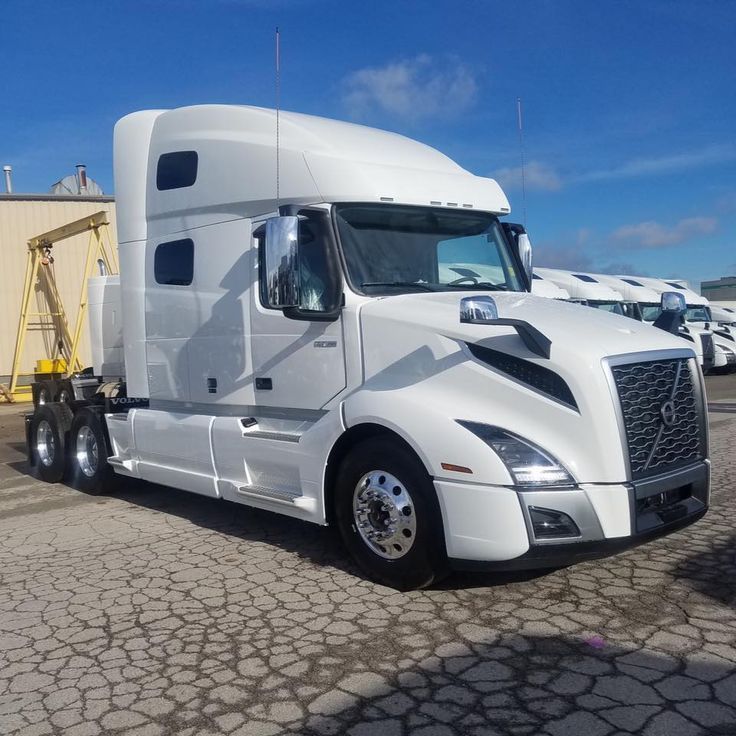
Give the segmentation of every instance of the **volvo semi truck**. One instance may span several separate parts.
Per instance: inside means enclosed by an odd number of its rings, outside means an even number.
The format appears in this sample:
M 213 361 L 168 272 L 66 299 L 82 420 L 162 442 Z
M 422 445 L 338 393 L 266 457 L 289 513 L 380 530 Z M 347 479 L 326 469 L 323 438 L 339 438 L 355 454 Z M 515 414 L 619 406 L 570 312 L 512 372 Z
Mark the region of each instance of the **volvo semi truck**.
M 631 277 L 624 277 L 605 274 L 592 273 L 586 274 L 620 293 L 627 304 L 633 306 L 626 310 L 626 315 L 638 320 L 654 325 L 661 314 L 661 292 L 657 292 Z M 706 373 L 713 369 L 715 362 L 715 351 L 712 332 L 707 329 L 700 329 L 691 325 L 685 325 L 684 314 L 677 331 L 678 335 L 684 340 L 688 342 L 695 351 L 702 370 Z
M 533 296 L 531 246 L 524 228 L 507 222 L 510 204 L 496 181 L 473 175 L 436 150 L 400 135 L 314 116 L 280 112 L 280 148 L 275 147 L 276 111 L 252 107 L 210 105 L 133 113 L 117 122 L 113 145 L 121 275 L 93 279 L 96 389 L 65 404 L 43 404 L 26 420 L 30 452 L 42 478 L 57 482 L 65 476 L 89 493 L 106 488 L 113 473 L 337 527 L 352 558 L 375 580 L 402 589 L 425 586 L 455 568 L 511 569 L 556 566 L 607 555 L 684 527 L 705 514 L 709 500 L 708 430 L 702 377 L 693 349 L 674 336 L 606 312 Z M 665 297 L 665 307 L 680 310 L 683 299 Z
M 539 275 L 535 269 L 532 276 L 532 284 L 531 293 L 536 296 L 569 301 L 571 295 L 566 290 Z
M 713 319 L 707 298 L 695 293 L 687 287 L 684 282 L 646 277 L 628 277 L 636 280 L 660 294 L 670 290 L 675 290 L 683 296 L 686 302 L 686 310 L 682 318 L 687 328 L 702 335 L 710 334 L 714 348 L 714 356 L 713 369 L 729 371 L 736 368 L 736 330 L 726 325 L 720 325 Z
M 562 269 L 540 268 L 534 268 L 535 272 L 541 277 L 566 290 L 572 299 L 580 302 L 590 307 L 620 315 L 624 315 L 624 310 L 622 304 L 624 300 L 621 294 L 584 273 L 567 271 Z

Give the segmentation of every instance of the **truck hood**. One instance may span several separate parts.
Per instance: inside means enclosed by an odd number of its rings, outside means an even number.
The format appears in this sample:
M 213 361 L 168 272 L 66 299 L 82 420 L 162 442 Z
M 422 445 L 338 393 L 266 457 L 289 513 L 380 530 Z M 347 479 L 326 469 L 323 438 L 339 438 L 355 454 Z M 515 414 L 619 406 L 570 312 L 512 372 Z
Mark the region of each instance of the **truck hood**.
M 465 324 L 459 321 L 459 300 L 482 292 L 460 291 L 399 295 L 363 302 L 359 308 L 363 378 L 361 388 L 346 401 L 345 415 L 347 426 L 360 423 L 386 424 L 411 443 L 417 436 L 423 440 L 413 445 L 421 458 L 423 444 L 447 446 L 448 462 L 474 468 L 475 481 L 502 484 L 510 482 L 504 468 L 490 468 L 495 456 L 484 443 L 460 429 L 455 419 L 493 424 L 534 442 L 560 460 L 579 483 L 619 483 L 627 480 L 625 449 L 617 416 L 618 398 L 606 360 L 618 356 L 617 363 L 694 356 L 691 343 L 635 320 L 579 305 L 542 298 L 525 293 L 492 293 L 500 317 L 527 321 L 551 340 L 550 359 L 543 358 L 529 350 L 513 327 Z M 539 384 L 536 389 L 521 373 L 512 374 L 478 357 L 467 345 L 477 345 L 517 357 L 555 372 L 569 387 L 575 406 L 562 400 Z M 444 471 L 425 458 L 431 473 L 439 478 Z M 475 443 L 478 454 L 470 458 L 470 447 Z
M 598 363 L 603 357 L 646 351 L 683 348 L 683 341 L 651 326 L 622 316 L 574 304 L 542 298 L 526 293 L 494 293 L 490 294 L 497 303 L 499 317 L 525 320 L 548 337 L 552 342 L 550 360 L 554 362 L 568 362 L 574 354 L 576 359 L 584 358 L 586 363 Z M 403 295 L 373 300 L 362 307 L 362 316 L 392 323 L 398 323 L 439 334 L 456 341 L 485 344 L 494 339 L 505 335 L 504 347 L 520 357 L 538 359 L 524 345 L 513 328 L 466 324 L 459 321 L 459 301 L 466 296 L 479 296 L 479 291 Z

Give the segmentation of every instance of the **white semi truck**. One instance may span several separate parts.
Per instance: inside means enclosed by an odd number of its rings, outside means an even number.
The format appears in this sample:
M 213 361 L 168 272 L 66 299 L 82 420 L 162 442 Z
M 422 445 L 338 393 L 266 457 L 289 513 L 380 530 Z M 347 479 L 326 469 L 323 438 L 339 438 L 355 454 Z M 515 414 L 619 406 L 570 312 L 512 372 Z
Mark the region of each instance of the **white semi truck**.
M 497 182 L 472 175 L 434 149 L 395 134 L 307 115 L 280 113 L 280 150 L 274 147 L 276 112 L 263 108 L 210 105 L 133 113 L 117 123 L 114 156 L 121 275 L 94 279 L 97 393 L 63 404 L 40 405 L 26 423 L 29 449 L 43 479 L 58 482 L 65 474 L 90 493 L 106 487 L 113 473 L 338 527 L 349 551 L 370 577 L 402 590 L 427 585 L 453 568 L 530 568 L 563 565 L 616 552 L 690 524 L 705 514 L 709 500 L 708 430 L 702 377 L 693 350 L 669 334 L 611 314 L 531 295 L 531 247 L 522 227 L 501 223 L 511 208 Z M 682 299 L 662 298 L 677 310 Z
M 624 315 L 624 310 L 622 304 L 624 300 L 621 294 L 584 273 L 567 271 L 561 269 L 539 268 L 533 270 L 541 277 L 566 290 L 572 299 L 594 308 L 620 315 Z
M 643 322 L 654 324 L 661 314 L 661 293 L 647 287 L 632 277 L 623 277 L 606 274 L 590 273 L 589 276 L 620 293 L 627 304 L 632 305 L 626 311 L 626 315 Z M 678 328 L 678 334 L 691 345 L 696 353 L 699 365 L 705 374 L 714 367 L 715 359 L 715 350 L 712 331 L 684 325 L 684 317 Z
M 646 277 L 628 277 L 636 280 L 660 294 L 670 290 L 675 290 L 683 296 L 686 302 L 686 310 L 683 316 L 686 327 L 695 333 L 710 334 L 714 349 L 714 356 L 713 369 L 733 370 L 736 366 L 736 331 L 726 325 L 720 325 L 714 321 L 712 316 L 707 298 L 695 293 L 687 287 L 684 282 Z
M 532 286 L 531 291 L 532 295 L 548 298 L 570 301 L 570 294 L 564 289 L 539 275 L 535 269 L 532 276 Z

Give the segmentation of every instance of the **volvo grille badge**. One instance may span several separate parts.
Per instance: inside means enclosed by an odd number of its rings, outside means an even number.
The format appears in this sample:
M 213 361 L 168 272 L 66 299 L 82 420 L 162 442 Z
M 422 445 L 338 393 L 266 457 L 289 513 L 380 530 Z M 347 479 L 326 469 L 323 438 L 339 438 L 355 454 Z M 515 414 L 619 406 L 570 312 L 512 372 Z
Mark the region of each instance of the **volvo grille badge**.
M 671 400 L 667 400 L 660 406 L 660 415 L 664 425 L 669 428 L 674 424 L 676 417 L 676 412 L 674 402 Z

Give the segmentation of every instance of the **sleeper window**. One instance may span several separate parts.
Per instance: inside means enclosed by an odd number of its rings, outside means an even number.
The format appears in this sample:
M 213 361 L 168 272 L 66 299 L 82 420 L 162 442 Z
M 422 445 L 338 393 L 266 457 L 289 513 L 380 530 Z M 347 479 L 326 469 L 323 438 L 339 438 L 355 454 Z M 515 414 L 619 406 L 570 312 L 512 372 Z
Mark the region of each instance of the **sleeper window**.
M 186 286 L 191 284 L 193 279 L 193 241 L 189 239 L 183 239 L 159 244 L 156 248 L 154 256 L 154 278 L 158 284 Z
M 196 151 L 181 151 L 162 154 L 158 159 L 156 183 L 158 191 L 190 187 L 196 182 L 198 167 L 198 155 Z

